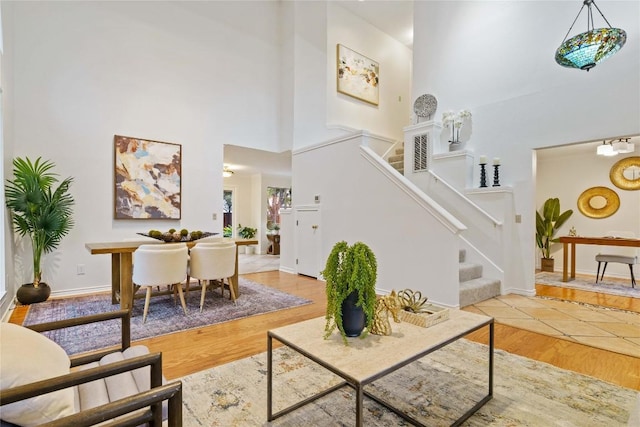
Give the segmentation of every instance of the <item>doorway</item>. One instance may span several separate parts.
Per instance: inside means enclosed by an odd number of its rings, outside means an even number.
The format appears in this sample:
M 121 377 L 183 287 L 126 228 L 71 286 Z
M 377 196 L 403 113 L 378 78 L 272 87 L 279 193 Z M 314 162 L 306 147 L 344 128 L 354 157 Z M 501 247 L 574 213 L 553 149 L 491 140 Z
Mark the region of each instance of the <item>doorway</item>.
M 296 271 L 299 274 L 316 278 L 320 275 L 320 247 L 321 243 L 320 212 L 317 205 L 310 207 L 296 207 L 295 232 L 295 237 L 296 241 L 295 246 L 297 250 L 296 263 Z
M 235 203 L 234 196 L 234 190 L 230 188 L 225 188 L 223 191 L 223 237 L 234 237 L 234 229 L 233 225 L 234 221 L 233 216 L 233 207 Z

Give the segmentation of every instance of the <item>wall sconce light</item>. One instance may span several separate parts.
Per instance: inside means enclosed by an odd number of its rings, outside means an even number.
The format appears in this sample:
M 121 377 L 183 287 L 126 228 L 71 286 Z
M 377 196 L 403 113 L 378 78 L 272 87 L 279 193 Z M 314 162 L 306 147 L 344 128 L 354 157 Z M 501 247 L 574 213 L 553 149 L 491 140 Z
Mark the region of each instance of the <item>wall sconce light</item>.
M 233 176 L 234 172 L 227 167 L 225 166 L 222 173 L 223 177 L 227 178 Z

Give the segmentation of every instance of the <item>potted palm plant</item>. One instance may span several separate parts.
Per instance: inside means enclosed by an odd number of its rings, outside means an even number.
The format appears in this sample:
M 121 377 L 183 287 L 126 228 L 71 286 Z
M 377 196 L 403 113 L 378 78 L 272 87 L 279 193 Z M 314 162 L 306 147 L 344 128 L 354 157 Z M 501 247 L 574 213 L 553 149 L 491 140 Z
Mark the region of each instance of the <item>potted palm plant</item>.
M 33 259 L 33 281 L 20 287 L 17 293 L 18 301 L 24 304 L 39 302 L 46 300 L 50 294 L 50 287 L 42 281 L 41 261 L 43 253 L 48 253 L 57 248 L 64 236 L 68 234 L 73 225 L 72 212 L 74 200 L 68 190 L 74 178 L 69 177 L 60 182 L 56 189 L 54 185 L 58 183 L 58 175 L 51 171 L 56 165 L 50 161 L 44 161 L 39 157 L 34 163 L 28 158 L 18 158 L 13 159 L 13 180 L 7 180 L 5 187 L 5 202 L 11 213 L 14 230 L 22 237 L 27 236 L 31 239 Z
M 350 246 L 344 240 L 335 244 L 326 262 L 325 268 L 321 273 L 326 281 L 327 306 L 326 310 L 325 339 L 329 337 L 337 327 L 346 345 L 348 337 L 359 336 L 365 328 L 370 331 L 374 319 L 376 299 L 375 287 L 377 275 L 377 263 L 374 253 L 365 243 L 358 242 Z
M 569 209 L 564 212 L 560 213 L 560 203 L 558 198 L 550 198 L 545 201 L 542 210 L 542 214 L 536 210 L 536 241 L 537 245 L 541 251 L 542 256 L 541 261 L 541 271 L 554 272 L 554 260 L 551 256 L 550 252 L 551 248 L 551 244 L 559 240 L 554 238 L 557 231 L 568 219 L 572 215 L 573 211 Z

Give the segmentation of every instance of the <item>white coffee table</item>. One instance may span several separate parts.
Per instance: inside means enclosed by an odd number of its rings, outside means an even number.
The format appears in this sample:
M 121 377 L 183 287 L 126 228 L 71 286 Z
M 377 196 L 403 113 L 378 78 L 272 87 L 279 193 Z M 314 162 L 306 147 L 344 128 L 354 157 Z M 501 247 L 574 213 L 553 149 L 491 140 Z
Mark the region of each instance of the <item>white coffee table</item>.
M 363 389 L 365 386 L 459 339 L 472 332 L 485 327 L 489 327 L 489 352 L 488 393 L 451 425 L 458 426 L 492 398 L 493 384 L 494 318 L 452 309 L 448 320 L 430 327 L 425 328 L 406 323 L 392 323 L 393 334 L 389 336 L 368 335 L 365 339 L 351 338 L 348 346 L 343 345 L 342 337 L 336 332 L 328 339 L 323 339 L 325 319 L 321 317 L 275 329 L 268 331 L 267 390 L 267 420 L 272 421 L 346 385 L 352 387 L 356 393 L 356 426 L 363 426 L 363 396 L 369 397 L 411 423 L 420 426 L 425 425 Z M 273 387 L 273 338 L 327 369 L 343 379 L 339 384 L 277 412 L 273 413 L 272 403 Z

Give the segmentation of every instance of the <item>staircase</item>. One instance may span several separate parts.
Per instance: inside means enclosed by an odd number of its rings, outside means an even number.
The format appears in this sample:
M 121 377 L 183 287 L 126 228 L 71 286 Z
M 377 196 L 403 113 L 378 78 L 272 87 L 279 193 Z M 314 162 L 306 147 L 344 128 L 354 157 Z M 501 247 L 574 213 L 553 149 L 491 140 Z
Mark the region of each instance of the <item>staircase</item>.
M 395 149 L 395 155 L 389 156 L 388 159 L 389 164 L 395 169 L 402 175 L 404 175 L 404 145 L 400 148 Z
M 482 265 L 470 263 L 466 262 L 466 251 L 462 248 L 459 253 L 460 306 L 461 307 L 470 305 L 492 298 L 501 294 L 500 284 L 499 280 L 484 278 L 482 277 L 483 269 Z

